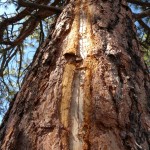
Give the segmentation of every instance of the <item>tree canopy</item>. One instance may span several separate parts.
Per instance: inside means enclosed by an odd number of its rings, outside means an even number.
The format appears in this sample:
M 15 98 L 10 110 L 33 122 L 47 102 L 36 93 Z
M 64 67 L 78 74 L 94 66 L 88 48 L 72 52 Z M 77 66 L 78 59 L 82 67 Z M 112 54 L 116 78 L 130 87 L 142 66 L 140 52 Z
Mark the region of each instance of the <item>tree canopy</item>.
M 6 102 L 11 100 L 15 93 L 20 89 L 23 78 L 26 72 L 30 67 L 31 62 L 34 54 L 38 48 L 43 43 L 51 29 L 53 29 L 55 25 L 56 20 L 59 15 L 63 10 L 63 9 L 69 2 L 69 0 L 28 0 L 30 1 L 24 0 L 0 0 L 0 8 L 6 8 L 6 12 L 3 13 L 0 17 L 0 95 L 1 113 L 4 109 Z M 128 4 L 124 6 L 127 10 L 130 7 L 133 12 L 133 16 L 137 30 L 137 35 L 139 36 L 139 40 L 142 46 L 142 50 L 144 55 L 144 58 L 149 68 L 150 66 L 150 22 L 150 4 L 149 0 L 127 0 Z M 13 5 L 14 11 L 11 13 L 7 13 L 7 10 L 9 10 L 10 5 Z

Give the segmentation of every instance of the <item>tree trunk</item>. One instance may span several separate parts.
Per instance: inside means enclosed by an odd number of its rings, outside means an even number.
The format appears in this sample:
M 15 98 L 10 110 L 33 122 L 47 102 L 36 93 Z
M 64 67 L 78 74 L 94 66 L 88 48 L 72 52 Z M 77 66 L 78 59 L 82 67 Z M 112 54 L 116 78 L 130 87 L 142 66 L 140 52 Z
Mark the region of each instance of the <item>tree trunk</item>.
M 67 6 L 61 14 L 58 19 L 55 27 L 41 48 L 37 51 L 30 69 L 26 76 L 21 89 L 18 93 L 14 101 L 5 117 L 1 127 L 1 149 L 4 150 L 128 150 L 132 149 L 139 150 L 150 150 L 150 118 L 149 114 L 150 108 L 150 81 L 149 76 L 140 52 L 140 48 L 136 36 L 131 13 L 127 6 L 125 0 L 72 0 Z

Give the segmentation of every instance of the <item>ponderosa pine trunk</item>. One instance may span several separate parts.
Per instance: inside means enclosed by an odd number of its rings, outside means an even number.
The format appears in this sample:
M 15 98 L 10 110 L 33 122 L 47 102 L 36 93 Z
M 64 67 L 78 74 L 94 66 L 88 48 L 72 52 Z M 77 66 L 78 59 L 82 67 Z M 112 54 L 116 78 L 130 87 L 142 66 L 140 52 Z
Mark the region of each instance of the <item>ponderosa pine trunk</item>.
M 59 17 L 54 28 L 45 42 L 35 55 L 32 65 L 26 76 L 21 89 L 18 93 L 5 118 L 1 127 L 1 150 L 131 150 L 150 150 L 150 118 L 149 114 L 150 110 L 150 79 L 140 51 L 140 47 L 137 40 L 131 13 L 125 1 L 126 0 L 71 0 Z

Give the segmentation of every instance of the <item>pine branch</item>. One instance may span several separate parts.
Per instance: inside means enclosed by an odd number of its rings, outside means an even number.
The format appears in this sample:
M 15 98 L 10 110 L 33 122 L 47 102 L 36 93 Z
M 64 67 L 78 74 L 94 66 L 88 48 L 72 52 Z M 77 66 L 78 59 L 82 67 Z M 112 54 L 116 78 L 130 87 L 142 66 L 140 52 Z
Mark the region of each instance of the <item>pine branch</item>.
M 139 23 L 145 30 L 146 31 L 150 32 L 150 30 L 149 26 L 147 26 L 141 19 L 137 21 L 139 22 Z
M 135 19 L 138 20 L 145 17 L 150 16 L 150 9 L 146 10 L 141 12 L 142 13 L 134 14 Z
M 138 5 L 145 7 L 150 7 L 150 3 L 148 2 L 143 2 L 139 0 L 127 0 L 127 2 Z
M 25 0 L 18 0 L 18 4 L 24 7 L 32 8 L 37 9 L 48 10 L 56 13 L 60 13 L 63 11 L 61 10 L 63 9 L 59 8 L 52 6 L 42 5 L 34 3 L 28 2 L 23 1 Z

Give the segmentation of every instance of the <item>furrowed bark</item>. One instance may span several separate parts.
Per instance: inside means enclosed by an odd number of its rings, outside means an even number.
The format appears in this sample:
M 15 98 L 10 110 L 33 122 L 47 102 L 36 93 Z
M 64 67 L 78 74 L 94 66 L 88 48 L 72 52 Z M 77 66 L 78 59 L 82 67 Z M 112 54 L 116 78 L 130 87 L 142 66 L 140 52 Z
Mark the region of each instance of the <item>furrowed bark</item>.
M 72 0 L 68 6 L 63 11 L 58 19 L 54 29 L 43 45 L 36 54 L 30 70 L 26 76 L 21 89 L 17 95 L 13 105 L 10 109 L 8 114 L 1 127 L 1 149 L 4 150 L 61 150 L 98 150 L 100 149 L 105 150 L 109 149 L 116 150 L 143 149 L 149 150 L 150 143 L 149 134 L 150 118 L 149 114 L 150 108 L 150 79 L 140 52 L 140 47 L 136 38 L 135 30 L 133 25 L 131 12 L 127 10 L 125 1 L 116 0 L 112 1 L 88 0 Z

